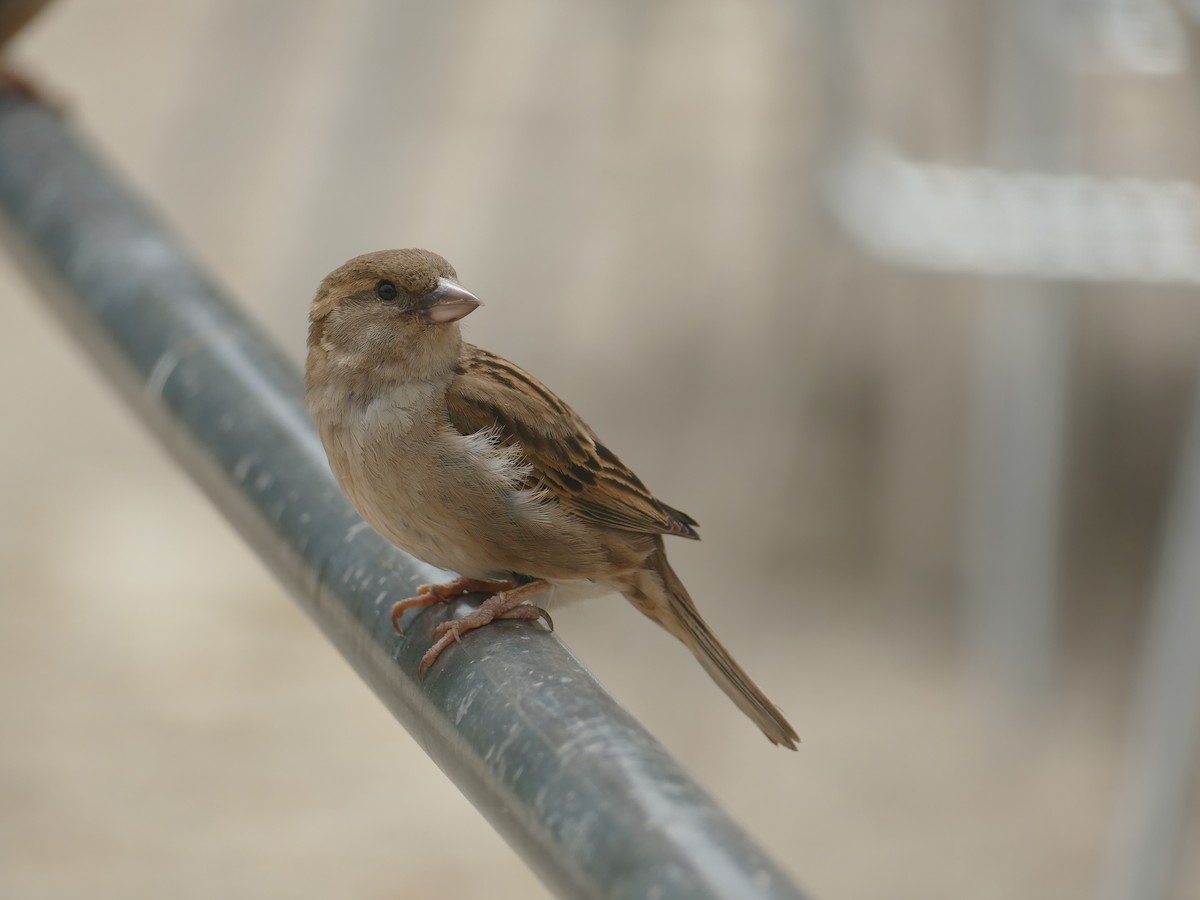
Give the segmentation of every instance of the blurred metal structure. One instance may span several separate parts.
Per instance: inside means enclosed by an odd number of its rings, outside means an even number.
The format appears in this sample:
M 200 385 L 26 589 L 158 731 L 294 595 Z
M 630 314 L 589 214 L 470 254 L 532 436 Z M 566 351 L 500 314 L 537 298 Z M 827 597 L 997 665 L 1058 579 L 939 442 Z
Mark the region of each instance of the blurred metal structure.
M 1171 896 L 1172 878 L 1188 794 L 1200 741 L 1200 614 L 1200 392 L 1195 391 L 1189 430 L 1180 459 L 1180 470 L 1170 505 L 1141 656 L 1141 671 L 1134 706 L 1132 758 L 1113 837 L 1113 844 L 1102 894 L 1104 900 L 1155 900 Z
M 988 675 L 1018 701 L 1040 696 L 1050 682 L 1056 614 L 1061 477 L 1067 402 L 1071 312 L 1069 287 L 1048 280 L 1035 266 L 1014 279 L 982 281 L 977 338 L 975 401 L 972 408 L 965 572 L 969 631 L 973 650 Z M 1036 0 L 1017 0 L 999 5 L 994 26 L 989 135 L 992 162 L 1000 172 L 1028 165 L 1059 174 L 1071 165 L 1059 126 L 1070 103 L 1071 81 L 1039 41 L 1051 6 Z M 1031 221 L 1007 223 L 1011 234 L 1027 234 L 1039 220 L 1042 233 L 1054 229 L 1055 211 L 1034 202 Z M 964 221 L 958 230 L 978 232 L 982 223 Z M 1042 176 L 1047 183 L 1071 177 L 1057 174 Z M 1007 201 L 996 196 L 990 206 L 1004 208 Z M 1004 241 L 983 233 L 992 246 Z M 1061 233 L 1077 234 L 1068 224 Z
M 855 61 L 862 55 L 855 3 L 832 0 L 825 7 L 847 61 L 833 61 L 828 73 L 836 132 L 824 185 L 828 206 L 848 233 L 875 255 L 894 264 L 930 270 L 1053 281 L 1123 281 L 1200 284 L 1200 187 L 1187 181 L 1093 177 L 1073 170 L 1062 149 L 1062 134 L 1074 83 L 1085 75 L 1074 65 L 1082 32 L 1094 31 L 1113 61 L 1150 76 L 1174 72 L 1187 62 L 1183 29 L 1173 9 L 1158 0 L 1090 0 L 1080 3 L 1016 0 L 996 4 L 991 132 L 992 158 L 989 166 L 946 165 L 909 159 L 873 129 Z
M 1200 284 L 1200 188 L 1186 181 L 1112 180 L 1081 175 L 916 163 L 887 145 L 871 141 L 849 146 L 847 156 L 836 161 L 827 186 L 833 209 L 848 232 L 879 257 L 895 264 L 934 270 L 1072 281 L 1134 281 Z
M 391 601 L 407 595 L 431 573 L 378 537 L 355 515 L 333 480 L 304 407 L 299 374 L 208 279 L 173 238 L 88 151 L 55 114 L 26 99 L 0 93 L 0 220 L 6 240 L 81 344 L 384 703 L 541 878 L 560 896 L 584 898 L 800 898 L 791 882 L 637 722 L 624 711 L 556 637 L 526 623 L 506 623 L 484 630 L 447 652 L 423 684 L 416 667 L 434 626 L 454 610 L 407 617 L 408 640 L 396 636 L 390 621 Z M 421 810 L 396 808 L 399 815 L 421 816 Z
M 1060 480 L 1072 281 L 1200 284 L 1200 188 L 1188 182 L 1095 178 L 1073 171 L 1063 131 L 1075 87 L 1088 74 L 1081 46 L 1099 47 L 1110 64 L 1150 77 L 1180 71 L 1189 63 L 1184 23 L 1165 0 L 1090 0 L 1080 3 L 1039 0 L 1001 0 L 990 5 L 995 15 L 989 166 L 967 167 L 912 161 L 873 131 L 857 72 L 860 56 L 855 4 L 833 0 L 824 7 L 845 59 L 826 60 L 836 135 L 824 186 L 831 212 L 860 244 L 885 261 L 921 269 L 974 273 L 985 277 L 980 315 L 977 390 L 973 414 L 966 569 L 969 639 L 985 670 L 1012 695 L 1031 697 L 1049 681 L 1053 644 Z M 1200 736 L 1200 660 L 1193 647 L 1200 630 L 1200 570 L 1195 550 L 1200 530 L 1200 397 L 1169 518 L 1141 663 L 1127 799 L 1115 831 L 1112 861 L 1104 888 L 1106 900 L 1156 900 L 1167 896 L 1186 793 Z

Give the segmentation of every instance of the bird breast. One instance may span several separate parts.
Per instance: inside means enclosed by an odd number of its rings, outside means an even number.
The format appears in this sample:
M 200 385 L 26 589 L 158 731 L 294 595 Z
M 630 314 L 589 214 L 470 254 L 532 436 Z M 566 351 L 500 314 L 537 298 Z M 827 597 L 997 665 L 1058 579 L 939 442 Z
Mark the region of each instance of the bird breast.
M 489 430 L 463 436 L 450 425 L 445 414 L 444 389 L 431 382 L 401 384 L 358 404 L 336 403 L 326 406 L 317 395 L 310 398 L 310 410 L 320 429 L 332 470 L 358 512 L 379 533 L 413 555 L 433 565 L 473 577 L 496 578 L 519 572 L 529 576 L 571 579 L 587 577 L 603 563 L 603 552 L 596 537 L 543 492 L 524 487 L 529 471 L 516 447 L 501 445 Z

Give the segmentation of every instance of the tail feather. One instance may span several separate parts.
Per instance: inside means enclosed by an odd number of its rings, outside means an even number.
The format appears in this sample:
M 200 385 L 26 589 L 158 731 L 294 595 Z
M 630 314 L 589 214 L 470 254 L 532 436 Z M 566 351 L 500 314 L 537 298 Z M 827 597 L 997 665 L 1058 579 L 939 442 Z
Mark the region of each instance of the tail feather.
M 657 571 L 665 590 L 666 604 L 657 598 L 644 596 L 650 592 L 644 589 L 637 591 L 643 596 L 631 598 L 638 608 L 657 621 L 686 645 L 714 681 L 763 732 L 771 742 L 796 750 L 799 737 L 780 711 L 763 693 L 719 641 L 699 614 L 686 589 L 667 561 L 660 540 L 659 547 L 646 563 Z

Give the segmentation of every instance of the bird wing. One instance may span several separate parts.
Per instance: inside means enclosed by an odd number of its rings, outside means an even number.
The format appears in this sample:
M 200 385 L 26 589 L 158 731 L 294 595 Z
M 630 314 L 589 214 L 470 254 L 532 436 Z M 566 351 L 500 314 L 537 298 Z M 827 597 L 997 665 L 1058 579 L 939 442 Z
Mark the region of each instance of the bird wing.
M 532 469 L 530 486 L 548 490 L 560 504 L 580 518 L 605 527 L 637 533 L 670 534 L 697 539 L 696 520 L 656 499 L 638 477 L 601 443 L 580 417 L 540 382 L 514 364 L 474 346 L 466 345 L 446 395 L 450 422 L 464 436 L 489 429 L 503 445 L 518 447 L 526 464 Z

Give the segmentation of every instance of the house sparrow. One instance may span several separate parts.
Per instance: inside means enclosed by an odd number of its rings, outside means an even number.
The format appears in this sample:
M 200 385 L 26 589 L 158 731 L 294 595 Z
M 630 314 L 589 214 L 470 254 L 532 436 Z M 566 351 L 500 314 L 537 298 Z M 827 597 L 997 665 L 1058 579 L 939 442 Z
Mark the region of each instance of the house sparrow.
M 655 498 L 576 413 L 532 376 L 510 362 L 463 341 L 458 322 L 482 304 L 457 282 L 456 272 L 445 259 L 429 251 L 409 249 L 371 253 L 352 259 L 323 279 L 311 306 L 306 369 L 306 406 L 317 426 L 336 479 L 362 517 L 383 536 L 415 557 L 463 576 L 447 584 L 421 586 L 417 596 L 395 603 L 394 626 L 405 611 L 476 591 L 490 595 L 472 614 L 440 625 L 418 671 L 422 675 L 454 640 L 496 619 L 550 617 L 530 602 L 551 592 L 573 596 L 618 593 L 684 643 L 728 696 L 777 744 L 796 749 L 797 733 L 712 634 L 665 556 L 663 535 L 698 539 L 695 520 Z
M 11 40 L 48 4 L 49 0 L 8 0 L 0 3 L 0 54 L 5 54 Z M 42 102 L 53 109 L 58 105 L 48 101 L 29 78 L 9 67 L 6 59 L 0 58 L 0 92 L 12 93 L 25 99 Z

